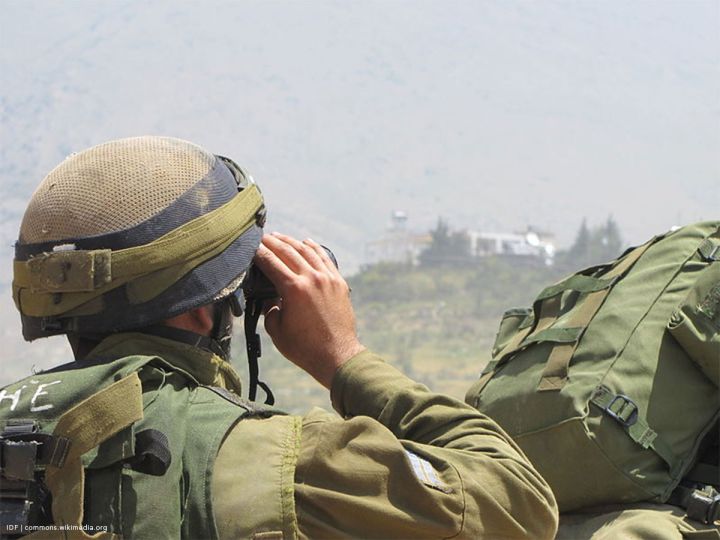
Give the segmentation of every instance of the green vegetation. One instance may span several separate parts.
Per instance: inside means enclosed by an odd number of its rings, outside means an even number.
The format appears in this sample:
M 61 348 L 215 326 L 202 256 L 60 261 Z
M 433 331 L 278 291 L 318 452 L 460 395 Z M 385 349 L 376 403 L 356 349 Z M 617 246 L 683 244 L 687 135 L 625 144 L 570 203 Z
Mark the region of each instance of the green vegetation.
M 412 377 L 434 389 L 461 398 L 487 362 L 499 319 L 503 312 L 511 307 L 529 305 L 540 288 L 560 277 L 556 268 L 545 266 L 539 259 L 487 257 L 475 260 L 475 267 L 415 267 L 407 265 L 383 264 L 367 268 L 351 279 L 360 335 L 363 342 Z
M 385 263 L 367 267 L 349 279 L 362 342 L 412 378 L 436 390 L 461 398 L 486 363 L 501 313 L 510 307 L 529 305 L 540 288 L 559 277 L 557 270 L 538 261 L 524 261 L 520 258 L 493 258 L 477 259 L 475 268 L 424 268 L 403 264 Z M 291 412 L 303 413 L 313 406 L 330 407 L 327 392 L 300 370 L 283 359 L 274 349 L 268 336 L 262 335 L 264 349 L 261 363 L 261 378 L 269 383 L 275 393 L 278 406 Z M 236 337 L 235 364 L 247 378 L 242 335 Z
M 451 231 L 447 223 L 443 219 L 438 219 L 437 227 L 430 232 L 431 238 L 431 244 L 420 254 L 419 261 L 420 265 L 424 267 L 446 267 L 456 265 L 464 265 L 469 263 L 473 260 L 470 255 L 470 239 L 465 231 Z
M 604 225 L 599 226 L 589 229 L 584 218 L 574 242 L 569 250 L 559 254 L 557 264 L 563 267 L 579 268 L 613 259 L 618 256 L 622 249 L 623 244 L 619 228 L 613 218 L 609 217 Z

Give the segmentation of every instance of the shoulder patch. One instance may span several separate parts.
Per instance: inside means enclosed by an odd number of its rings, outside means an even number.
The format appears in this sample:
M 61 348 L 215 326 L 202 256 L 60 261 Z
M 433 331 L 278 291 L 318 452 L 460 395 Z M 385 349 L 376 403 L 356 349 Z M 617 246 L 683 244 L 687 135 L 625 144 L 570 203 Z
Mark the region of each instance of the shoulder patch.
M 438 490 L 445 493 L 452 493 L 452 489 L 446 483 L 442 481 L 438 473 L 429 461 L 406 449 L 405 453 L 411 465 L 413 471 L 418 480 L 427 486 Z

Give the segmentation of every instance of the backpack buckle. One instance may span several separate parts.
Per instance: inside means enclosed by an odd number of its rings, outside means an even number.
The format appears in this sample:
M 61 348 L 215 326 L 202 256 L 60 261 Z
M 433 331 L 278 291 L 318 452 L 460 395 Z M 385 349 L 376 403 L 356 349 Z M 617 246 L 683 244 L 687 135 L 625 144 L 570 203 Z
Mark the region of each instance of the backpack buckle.
M 17 441 L 12 439 L 22 436 L 35 434 L 38 429 L 37 423 L 32 420 L 17 420 L 13 419 L 6 422 L 0 435 L 0 537 L 17 536 L 28 523 L 31 507 L 29 499 L 30 485 L 33 480 L 37 457 L 38 443 L 33 441 Z
M 720 261 L 720 244 L 715 243 L 708 238 L 703 241 L 700 245 L 699 250 L 702 256 L 709 262 Z
M 617 394 L 612 399 L 608 405 L 605 408 L 606 413 L 625 427 L 629 427 L 636 423 L 638 419 L 638 407 L 635 402 L 625 395 L 621 394 Z
M 716 261 L 720 260 L 720 245 L 715 245 L 712 249 L 706 256 L 706 258 L 710 261 Z
M 687 499 L 686 504 L 686 511 L 687 517 L 704 524 L 713 524 L 720 516 L 720 494 L 712 490 L 714 494 L 699 490 L 694 490 Z

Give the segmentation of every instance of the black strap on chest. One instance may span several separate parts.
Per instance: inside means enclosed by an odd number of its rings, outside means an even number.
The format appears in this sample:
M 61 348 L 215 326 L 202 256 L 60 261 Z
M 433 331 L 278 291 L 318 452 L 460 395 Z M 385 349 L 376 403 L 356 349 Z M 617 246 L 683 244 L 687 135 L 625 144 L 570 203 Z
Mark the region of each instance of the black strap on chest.
M 711 524 L 720 519 L 720 467 L 718 461 L 720 457 L 720 430 L 717 423 L 704 438 L 699 449 L 697 462 L 685 475 L 683 479 L 673 492 L 668 502 L 681 507 L 686 510 L 687 518 L 706 524 Z
M 686 510 L 687 518 L 705 524 L 710 525 L 720 519 L 720 493 L 711 486 L 697 487 L 686 486 L 681 484 L 673 492 L 668 503 L 678 506 Z
M 158 430 L 150 428 L 139 432 L 135 434 L 135 455 L 130 459 L 125 461 L 125 464 L 135 471 L 154 476 L 162 476 L 166 473 L 172 462 L 172 457 L 169 442 L 166 435 Z

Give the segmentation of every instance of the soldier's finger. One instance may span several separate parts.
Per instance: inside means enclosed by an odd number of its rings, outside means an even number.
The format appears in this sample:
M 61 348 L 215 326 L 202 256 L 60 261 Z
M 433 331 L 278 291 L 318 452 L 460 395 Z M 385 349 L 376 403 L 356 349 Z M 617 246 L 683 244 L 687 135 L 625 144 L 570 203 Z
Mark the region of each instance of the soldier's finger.
M 325 263 L 315 250 L 304 242 L 302 242 L 288 235 L 277 233 L 272 233 L 272 236 L 279 239 L 293 247 L 306 261 L 312 268 L 318 271 L 322 271 L 325 270 Z
M 265 245 L 263 240 L 257 250 L 254 258 L 254 262 L 258 267 L 278 289 L 281 292 L 285 285 L 289 283 L 296 278 L 296 273 L 291 270 L 278 256 Z
M 323 266 L 333 274 L 339 275 L 339 271 L 335 264 L 330 258 L 326 250 L 320 244 L 309 238 L 303 241 L 304 244 L 311 248 L 318 257 L 322 262 Z
M 313 268 L 292 245 L 273 235 L 263 235 L 262 244 L 266 247 L 291 270 L 297 274 L 305 273 Z

